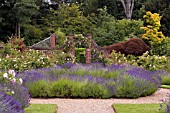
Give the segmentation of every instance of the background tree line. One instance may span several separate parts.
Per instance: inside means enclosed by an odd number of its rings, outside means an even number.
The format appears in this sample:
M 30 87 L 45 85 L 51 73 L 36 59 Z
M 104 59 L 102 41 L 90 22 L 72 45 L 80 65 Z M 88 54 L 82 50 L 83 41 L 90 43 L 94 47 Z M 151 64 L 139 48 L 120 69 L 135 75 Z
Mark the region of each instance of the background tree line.
M 92 33 L 94 38 L 99 45 L 103 46 L 108 45 L 122 41 L 132 37 L 139 37 L 144 32 L 139 28 L 145 24 L 144 21 L 143 16 L 147 11 L 151 11 L 153 13 L 158 13 L 162 16 L 161 23 L 161 29 L 165 36 L 170 36 L 170 0 L 134 0 L 134 4 L 132 5 L 133 0 L 52 0 L 48 2 L 44 0 L 0 0 L 0 40 L 6 42 L 11 35 L 20 35 L 24 37 L 26 45 L 31 45 L 49 36 L 50 32 L 52 30 L 63 36 L 67 35 L 70 33 L 76 33 L 76 34 L 80 33 L 84 35 L 88 33 Z M 124 5 L 130 8 L 133 6 L 132 13 L 129 21 L 125 9 Z

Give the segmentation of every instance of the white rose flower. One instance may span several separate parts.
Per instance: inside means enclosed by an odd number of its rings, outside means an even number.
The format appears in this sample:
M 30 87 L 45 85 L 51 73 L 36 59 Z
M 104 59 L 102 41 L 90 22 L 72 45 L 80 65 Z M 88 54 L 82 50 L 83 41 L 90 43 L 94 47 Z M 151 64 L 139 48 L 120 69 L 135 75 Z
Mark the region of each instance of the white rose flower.
M 23 80 L 20 78 L 19 80 L 21 85 L 23 82 Z
M 8 78 L 8 74 L 6 73 L 4 73 L 3 76 L 4 78 Z
M 11 94 L 15 94 L 15 92 L 13 91 L 11 91 Z
M 16 74 L 14 70 L 9 70 L 8 73 L 12 75 L 13 75 L 14 78 Z
M 16 81 L 16 78 L 14 78 L 10 81 L 13 83 L 17 82 Z

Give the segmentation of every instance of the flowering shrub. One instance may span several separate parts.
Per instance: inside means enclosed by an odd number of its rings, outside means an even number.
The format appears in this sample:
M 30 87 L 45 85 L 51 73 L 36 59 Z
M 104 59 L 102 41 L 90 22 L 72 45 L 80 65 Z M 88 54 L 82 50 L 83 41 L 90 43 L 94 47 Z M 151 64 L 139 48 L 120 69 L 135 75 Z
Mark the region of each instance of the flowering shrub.
M 10 96 L 10 98 L 13 98 L 11 99 L 17 102 L 19 102 L 21 109 L 23 109 L 29 106 L 29 102 L 30 98 L 28 91 L 23 85 L 22 87 L 23 80 L 21 78 L 17 78 L 16 76 L 16 72 L 14 70 L 10 70 L 7 72 L 1 72 L 0 77 L 0 83 L 1 89 L 0 87 L 0 92 L 4 92 L 6 94 Z
M 23 43 L 23 39 L 19 37 L 11 37 L 10 41 L 8 42 L 11 43 L 11 46 L 16 49 L 20 51 L 21 52 L 22 52 L 26 49 L 26 45 Z
M 10 95 L 10 94 L 14 94 L 15 92 L 11 89 L 8 88 L 7 85 L 9 82 L 14 84 L 15 83 L 20 84 L 21 85 L 23 81 L 22 80 L 20 77 L 19 79 L 15 77 L 16 75 L 15 71 L 14 70 L 10 70 L 7 72 L 0 72 L 0 84 L 5 88 L 1 89 L 1 90 L 5 92 Z
M 90 65 L 82 65 L 78 64 L 76 65 L 68 64 L 68 63 L 62 66 L 64 67 L 55 65 L 55 67 L 38 69 L 33 69 L 19 73 L 18 77 L 22 77 L 23 80 L 25 85 L 29 90 L 30 93 L 32 97 L 76 97 L 87 98 L 91 97 L 96 98 L 111 98 L 109 97 L 136 98 L 142 96 L 150 95 L 156 91 L 157 89 L 161 84 L 161 80 L 159 76 L 152 72 L 139 67 L 137 67 L 126 65 L 115 65 L 103 66 L 105 65 L 99 63 L 95 63 Z
M 169 57 L 163 56 L 154 55 L 150 56 L 148 51 L 146 52 L 141 56 L 135 56 L 131 55 L 125 56 L 124 54 L 118 53 L 117 53 L 113 51 L 111 55 L 111 59 L 106 59 L 106 63 L 107 65 L 110 64 L 117 64 L 124 65 L 131 64 L 129 65 L 139 66 L 144 68 L 148 70 L 159 70 L 163 69 L 162 70 L 166 69 L 167 66 L 169 61 L 168 58 Z
M 67 62 L 75 63 L 75 57 L 73 57 L 70 53 L 66 53 L 61 51 L 54 51 L 54 53 L 49 56 L 53 56 L 51 57 L 53 58 L 50 57 L 51 61 L 52 60 L 56 62 L 53 62 L 59 65 L 65 64 Z
M 117 54 L 117 52 L 113 50 L 110 56 L 111 56 L 111 60 L 110 58 L 106 59 L 106 64 L 120 64 L 118 65 L 126 64 L 128 62 L 126 56 L 125 55 L 120 53 L 119 51 Z
M 0 112 L 5 113 L 24 113 L 23 108 L 24 110 L 24 108 L 29 106 L 29 99 L 30 97 L 28 92 L 26 88 L 22 86 L 22 82 L 23 82 L 21 78 L 19 78 L 19 79 L 15 77 L 16 75 L 15 71 L 14 70 L 10 70 L 7 72 L 1 72 L 0 81 Z
M 166 65 L 167 65 L 168 61 L 168 57 L 164 56 L 152 55 L 154 56 L 149 55 L 149 52 L 144 53 L 142 56 L 139 56 L 137 61 L 138 65 L 139 66 L 140 66 L 146 69 L 151 70 L 162 70 L 160 69 L 164 70 Z
M 19 51 L 14 50 L 12 50 L 16 52 L 16 54 L 7 55 L 6 57 L 1 59 L 0 64 L 0 68 L 3 69 L 7 70 L 9 69 L 13 69 L 19 72 L 23 70 L 26 70 L 32 68 L 37 68 L 48 67 L 54 65 L 54 64 L 44 53 L 34 50 L 27 50 L 29 51 L 22 53 L 17 52 Z
M 72 55 L 59 51 L 51 51 L 43 52 L 36 50 L 26 50 L 22 52 L 20 52 L 17 48 L 12 45 L 12 43 L 7 43 L 3 50 L 1 51 L 2 57 L 0 60 L 0 69 L 5 70 L 13 69 L 18 72 L 32 68 L 37 68 L 50 67 L 57 63 L 58 64 L 64 64 L 64 63 L 69 61 L 70 62 L 74 62 L 75 59 L 70 56 Z
M 170 38 L 168 37 L 166 37 L 162 42 L 161 44 L 153 45 L 150 51 L 150 54 L 154 55 L 158 55 L 163 56 L 163 55 L 168 56 L 170 56 Z

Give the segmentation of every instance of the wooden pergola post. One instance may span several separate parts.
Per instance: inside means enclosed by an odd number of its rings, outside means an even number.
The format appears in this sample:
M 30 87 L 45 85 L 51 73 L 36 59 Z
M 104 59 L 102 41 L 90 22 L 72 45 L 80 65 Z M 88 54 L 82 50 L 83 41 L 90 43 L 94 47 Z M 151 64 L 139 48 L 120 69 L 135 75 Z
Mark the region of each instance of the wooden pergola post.
M 91 62 L 92 57 L 91 52 L 91 46 L 92 34 L 88 34 L 87 39 L 88 37 L 89 43 L 89 44 L 87 48 L 86 49 L 86 64 L 90 64 Z

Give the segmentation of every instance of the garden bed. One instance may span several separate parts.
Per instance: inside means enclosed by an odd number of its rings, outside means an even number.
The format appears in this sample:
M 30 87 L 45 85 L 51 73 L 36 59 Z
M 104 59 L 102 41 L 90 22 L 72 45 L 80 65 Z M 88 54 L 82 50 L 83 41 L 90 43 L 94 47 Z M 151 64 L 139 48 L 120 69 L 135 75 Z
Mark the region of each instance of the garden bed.
M 31 97 L 39 97 L 43 98 L 52 97 L 77 98 L 116 98 L 137 98 L 143 96 L 147 96 L 153 94 L 158 88 L 161 84 L 161 80 L 157 73 L 152 72 L 139 67 L 130 66 L 128 65 L 124 66 L 120 65 L 115 65 L 103 66 L 105 65 L 99 63 L 95 63 L 90 65 L 70 64 L 68 63 L 61 66 L 55 65 L 54 67 L 50 68 L 33 69 L 29 70 L 23 72 L 18 75 L 20 77 L 24 80 L 24 84 L 28 89 L 31 95 Z

